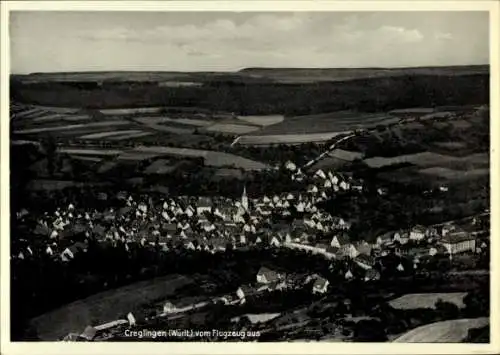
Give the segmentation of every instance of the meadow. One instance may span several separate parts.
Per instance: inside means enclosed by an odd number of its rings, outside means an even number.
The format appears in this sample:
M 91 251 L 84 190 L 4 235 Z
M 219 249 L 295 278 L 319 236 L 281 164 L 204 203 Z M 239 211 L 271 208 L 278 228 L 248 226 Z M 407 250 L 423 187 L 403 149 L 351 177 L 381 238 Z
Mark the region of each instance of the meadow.
M 480 317 L 482 318 L 449 320 L 425 325 L 411 330 L 393 341 L 397 343 L 460 343 L 466 338 L 470 329 L 480 328 L 488 325 L 490 321 L 488 317 Z
M 408 294 L 402 296 L 396 299 L 391 300 L 389 303 L 390 306 L 397 309 L 402 309 L 406 310 L 410 309 L 427 308 L 431 308 L 435 309 L 435 305 L 438 300 L 445 302 L 452 303 L 461 308 L 465 307 L 463 300 L 467 293 L 465 292 L 458 292 L 454 293 L 430 293 Z

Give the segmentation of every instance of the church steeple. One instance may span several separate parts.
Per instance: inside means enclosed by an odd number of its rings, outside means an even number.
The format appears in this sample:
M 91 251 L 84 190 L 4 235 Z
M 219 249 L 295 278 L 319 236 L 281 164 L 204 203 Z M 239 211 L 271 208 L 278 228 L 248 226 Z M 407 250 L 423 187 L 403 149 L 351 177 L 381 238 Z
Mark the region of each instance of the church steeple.
M 249 206 L 248 201 L 248 199 L 246 191 L 246 186 L 244 186 L 244 187 L 241 200 L 241 204 L 245 211 L 248 211 Z

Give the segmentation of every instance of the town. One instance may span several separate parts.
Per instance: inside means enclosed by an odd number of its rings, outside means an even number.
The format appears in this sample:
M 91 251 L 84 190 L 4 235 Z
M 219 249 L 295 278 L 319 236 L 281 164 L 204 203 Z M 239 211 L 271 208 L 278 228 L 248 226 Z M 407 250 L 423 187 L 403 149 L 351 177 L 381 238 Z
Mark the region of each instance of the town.
M 2 251 L 10 265 L 9 296 L 10 342 L 57 342 L 66 348 L 74 342 L 204 342 L 489 343 L 492 254 L 490 173 L 493 169 L 490 129 L 490 63 L 489 32 L 491 15 L 486 11 L 390 12 L 298 11 L 151 11 L 139 11 L 10 11 L 9 22 L 10 49 L 8 147 L 10 173 L 2 185 L 9 185 L 10 236 Z

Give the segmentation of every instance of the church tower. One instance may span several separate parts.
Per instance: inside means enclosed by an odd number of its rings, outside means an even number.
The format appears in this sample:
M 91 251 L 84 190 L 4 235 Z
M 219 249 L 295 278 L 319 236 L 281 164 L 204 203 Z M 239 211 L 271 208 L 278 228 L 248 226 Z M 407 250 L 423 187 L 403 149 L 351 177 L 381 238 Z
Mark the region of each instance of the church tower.
M 246 191 L 246 186 L 244 186 L 243 192 L 241 200 L 241 204 L 245 211 L 248 211 L 249 207 L 247 194 Z

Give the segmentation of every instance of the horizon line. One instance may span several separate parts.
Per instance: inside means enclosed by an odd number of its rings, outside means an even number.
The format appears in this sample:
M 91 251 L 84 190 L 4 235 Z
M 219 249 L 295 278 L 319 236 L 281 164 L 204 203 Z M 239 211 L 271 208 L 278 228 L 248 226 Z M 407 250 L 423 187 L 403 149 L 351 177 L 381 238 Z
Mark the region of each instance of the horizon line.
M 111 72 L 120 73 L 128 72 L 139 73 L 238 73 L 247 70 L 330 70 L 334 69 L 337 70 L 386 70 L 409 69 L 441 68 L 472 67 L 488 67 L 492 64 L 487 63 L 483 64 L 469 64 L 447 65 L 435 65 L 383 67 L 275 67 L 257 66 L 245 67 L 233 70 L 85 70 L 63 71 L 37 71 L 26 73 L 9 73 L 10 76 L 15 75 L 24 76 L 46 74 L 53 74 L 94 73 L 107 73 Z

